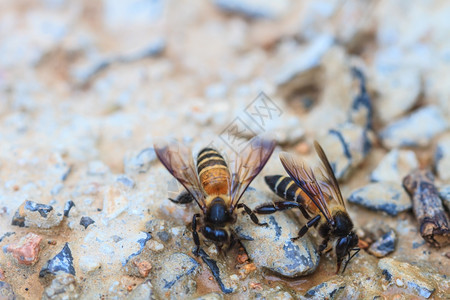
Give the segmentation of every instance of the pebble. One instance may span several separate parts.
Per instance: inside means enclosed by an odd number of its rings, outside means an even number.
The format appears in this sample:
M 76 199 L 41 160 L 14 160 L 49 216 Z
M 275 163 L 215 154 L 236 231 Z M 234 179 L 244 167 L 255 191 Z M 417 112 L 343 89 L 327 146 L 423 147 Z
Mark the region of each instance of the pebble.
M 64 208 L 64 215 L 65 217 L 69 217 L 70 210 L 75 206 L 75 204 L 72 200 L 68 200 L 65 205 Z
M 19 264 L 29 265 L 33 265 L 39 260 L 40 246 L 40 242 L 42 241 L 42 237 L 38 235 L 32 233 L 28 233 L 25 237 L 21 238 L 17 243 L 13 244 L 7 246 L 6 251 L 7 252 L 12 254 L 14 258 L 16 258 Z
M 443 201 L 443 203 L 447 208 L 450 212 L 450 185 L 445 185 L 439 189 L 439 193 L 440 197 Z
M 116 182 L 118 182 L 122 184 L 127 187 L 131 188 L 135 187 L 135 181 L 125 175 L 120 175 L 116 178 Z
M 370 151 L 372 144 L 369 138 L 367 130 L 362 127 L 349 122 L 346 122 L 335 128 L 329 130 L 327 134 L 323 137 L 318 139 L 326 154 L 337 178 L 338 179 L 346 179 L 351 172 L 362 163 Z
M 101 259 L 99 256 L 87 255 L 82 255 L 79 260 L 79 266 L 82 271 L 87 274 L 91 273 L 101 268 Z
M 392 229 L 391 229 L 376 241 L 368 248 L 368 252 L 375 256 L 379 258 L 384 257 L 388 255 L 393 252 L 394 252 L 396 244 L 397 236 L 394 230 Z
M 59 225 L 63 219 L 63 215 L 55 211 L 52 206 L 44 204 L 40 204 L 32 201 L 25 201 L 18 209 L 13 217 L 11 224 L 16 226 L 23 227 L 28 227 L 43 228 L 48 229 Z
M 307 291 L 304 296 L 305 298 L 320 299 L 339 299 L 339 295 L 345 289 L 346 285 L 344 280 L 338 278 L 336 279 L 332 279 L 328 281 L 323 282 Z
M 157 234 L 156 234 L 158 237 L 162 242 L 167 243 L 171 238 L 171 234 L 165 231 L 160 231 L 162 232 L 157 232 Z
M 134 300 L 139 300 L 144 299 L 151 300 L 156 299 L 153 286 L 150 280 L 147 280 L 137 286 L 128 296 L 127 299 Z
M 412 108 L 417 102 L 421 93 L 422 81 L 420 71 L 414 68 L 397 66 L 397 68 L 375 68 L 375 75 L 371 83 L 378 93 L 377 101 L 374 102 L 377 115 L 384 124 L 388 123 L 403 115 Z
M 164 249 L 164 245 L 155 240 L 151 240 L 147 242 L 147 248 L 153 251 L 158 252 L 162 251 Z
M 110 170 L 108 166 L 101 161 L 97 160 L 95 161 L 93 161 L 89 162 L 88 167 L 87 173 L 88 175 L 97 176 L 102 176 L 110 172 Z
M 95 221 L 89 217 L 85 216 L 81 217 L 80 221 L 80 225 L 82 225 L 86 230 L 87 228 L 87 227 L 95 223 Z
M 47 288 L 46 287 L 42 296 L 42 300 L 58 300 L 75 299 L 79 299 L 80 297 L 78 286 L 75 276 L 71 274 L 63 273 L 58 273 Z
M 137 267 L 138 271 L 142 278 L 143 277 L 147 277 L 150 272 L 152 268 L 152 266 L 150 262 L 143 260 L 136 260 L 133 262 L 136 267 Z
M 361 126 L 366 129 L 370 129 L 372 126 L 373 111 L 371 98 L 367 90 L 366 83 L 366 78 L 362 71 L 357 68 L 352 68 L 352 72 L 353 76 L 358 82 L 358 91 L 354 97 L 349 111 L 349 121 L 354 124 Z
M 275 19 L 281 17 L 288 12 L 290 1 L 288 0 L 273 1 L 267 0 L 253 1 L 255 0 L 214 0 L 215 5 L 225 12 L 242 14 L 243 15 L 250 18 L 258 18 Z
M 410 198 L 404 190 L 401 184 L 390 182 L 375 182 L 354 190 L 351 194 L 348 199 L 349 202 L 361 205 L 376 211 L 383 211 L 392 216 L 396 216 L 400 212 L 410 209 L 412 205 Z
M 443 181 L 450 182 L 450 135 L 446 135 L 438 140 L 438 141 L 435 153 L 434 160 L 435 169 L 439 178 Z
M 378 266 L 384 275 L 384 279 L 388 281 L 389 285 L 397 284 L 396 283 L 398 279 L 404 284 L 403 288 L 406 295 L 413 295 L 429 299 L 437 288 L 436 282 L 433 280 L 432 276 L 428 276 L 421 268 L 412 265 L 408 263 L 400 262 L 391 258 L 384 258 L 378 261 Z M 399 287 L 401 285 L 395 285 Z
M 372 181 L 389 181 L 399 183 L 401 183 L 404 177 L 410 173 L 413 170 L 419 167 L 419 163 L 416 156 L 414 152 L 410 150 L 406 150 L 392 149 L 389 153 L 384 156 L 376 168 L 372 172 L 370 176 Z
M 122 265 L 125 266 L 132 258 L 137 256 L 142 253 L 147 243 L 152 237 L 149 233 L 145 232 L 140 232 L 140 233 L 127 242 L 128 243 L 138 244 L 139 248 L 137 251 L 131 254 L 128 257 L 120 259 L 122 260 Z
M 149 169 L 152 162 L 156 160 L 156 154 L 153 148 L 146 148 L 137 153 L 135 152 L 130 152 L 125 155 L 124 160 L 124 170 L 126 174 L 131 174 L 146 173 Z
M 192 281 L 190 278 L 199 267 L 199 263 L 191 257 L 183 253 L 176 252 L 169 255 L 162 260 L 160 269 L 155 275 L 153 283 L 155 287 L 159 292 L 160 296 L 165 295 L 166 292 L 170 292 L 170 297 L 174 299 L 185 297 L 190 297 L 196 291 L 195 282 L 192 285 Z
M 411 114 L 398 120 L 388 124 L 385 128 L 381 130 L 380 135 L 381 140 L 384 146 L 388 148 L 403 147 L 423 147 L 428 146 L 433 138 L 444 131 L 448 128 L 448 124 L 441 112 L 436 106 L 426 106 L 415 111 Z
M 51 274 L 56 275 L 59 271 L 70 274 L 75 275 L 75 270 L 73 266 L 73 259 L 71 251 L 67 242 L 61 251 L 57 254 L 51 259 L 47 261 L 47 262 L 42 268 L 39 274 L 39 277 L 43 277 L 47 275 L 47 274 Z
M 3 300 L 16 300 L 16 296 L 11 285 L 9 283 L 2 281 L 0 281 L 0 299 Z
M 233 228 L 252 261 L 258 267 L 266 268 L 280 275 L 292 278 L 304 275 L 311 274 L 317 267 L 319 263 L 319 256 L 308 234 L 296 241 L 291 241 L 291 238 L 296 237 L 302 225 L 296 219 L 292 219 L 285 213 L 279 212 L 271 215 L 259 215 L 260 222 L 265 222 L 270 226 L 258 226 L 253 223 L 248 216 L 242 216 L 238 213 L 238 220 Z M 265 193 L 249 188 L 244 195 L 241 201 L 253 209 L 260 204 L 271 203 L 272 199 Z

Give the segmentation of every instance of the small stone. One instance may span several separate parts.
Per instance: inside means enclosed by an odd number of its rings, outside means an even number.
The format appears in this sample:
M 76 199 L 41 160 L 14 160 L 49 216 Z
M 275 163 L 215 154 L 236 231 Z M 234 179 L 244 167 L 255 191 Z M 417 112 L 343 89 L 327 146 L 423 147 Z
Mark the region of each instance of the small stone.
M 360 126 L 348 122 L 340 125 L 336 128 L 330 129 L 327 135 L 319 139 L 319 142 L 325 151 L 335 174 L 338 179 L 346 179 L 350 173 L 363 162 L 365 158 L 368 154 L 371 148 L 372 144 L 367 130 Z
M 84 255 L 80 257 L 79 261 L 79 265 L 82 271 L 88 274 L 93 272 L 98 269 L 101 268 L 101 259 L 97 256 Z
M 123 259 L 122 260 L 122 265 L 125 266 L 132 258 L 136 257 L 141 254 L 145 247 L 147 243 L 148 242 L 149 242 L 152 237 L 149 233 L 145 232 L 141 232 L 133 239 L 137 239 L 134 241 L 133 242 L 138 244 L 139 245 L 139 249 L 135 252 L 131 254 L 127 257 Z
M 401 116 L 413 107 L 417 103 L 421 90 L 422 82 L 420 71 L 415 68 L 398 66 L 395 68 L 382 68 L 384 67 L 375 68 L 375 78 L 371 81 L 379 95 L 374 103 L 377 115 L 384 124 L 392 121 Z
M 70 274 L 75 275 L 75 270 L 73 266 L 73 259 L 71 251 L 67 242 L 62 250 L 55 256 L 51 259 L 47 261 L 47 262 L 42 268 L 39 274 L 39 277 L 43 277 L 47 275 L 47 274 L 51 274 L 56 275 L 56 273 L 60 271 Z
M 443 201 L 443 203 L 447 208 L 450 212 L 450 185 L 445 185 L 447 186 L 444 186 L 439 189 L 439 193 L 440 197 Z
M 131 179 L 125 175 L 121 175 L 116 178 L 117 183 L 118 182 L 121 183 L 125 186 L 129 188 L 133 188 L 135 185 L 135 184 L 134 180 Z
M 170 233 L 169 233 L 165 231 L 160 231 L 162 232 L 157 232 L 157 234 L 156 234 L 161 241 L 165 243 L 167 243 L 171 238 L 171 237 Z
M 190 275 L 193 275 L 200 265 L 195 259 L 183 253 L 175 252 L 165 258 L 161 263 L 161 268 L 155 275 L 155 280 L 153 283 L 161 296 L 170 290 L 171 297 L 179 298 L 191 296 L 196 291 L 195 282 L 193 286 L 190 280 Z
M 439 178 L 440 179 L 447 182 L 450 182 L 450 135 L 447 135 L 441 138 L 440 138 L 437 144 L 434 161 L 436 171 Z
M 124 159 L 124 169 L 126 174 L 131 174 L 146 173 L 149 169 L 152 162 L 156 160 L 156 154 L 153 148 L 146 148 L 137 153 L 131 152 L 126 155 Z
M 389 281 L 389 285 L 397 284 L 397 279 L 400 279 L 404 283 L 403 288 L 406 295 L 414 295 L 426 298 L 429 298 L 437 289 L 436 281 L 431 278 L 435 276 L 429 276 L 420 268 L 416 266 L 389 258 L 384 258 L 378 261 L 378 268 L 383 272 L 385 280 Z M 391 280 L 395 277 L 395 281 Z
M 28 233 L 25 237 L 21 238 L 18 243 L 7 246 L 6 251 L 12 254 L 14 258 L 16 258 L 19 264 L 29 265 L 33 265 L 39 260 L 40 246 L 40 242 L 42 241 L 42 237 L 38 235 L 32 233 Z
M 0 299 L 3 300 L 16 300 L 16 296 L 11 285 L 9 283 L 2 281 L 0 281 Z
M 346 286 L 345 282 L 341 279 L 334 279 L 327 281 L 323 282 L 307 291 L 305 295 L 304 296 L 305 298 L 320 299 L 339 299 L 339 294 L 344 290 Z
M 380 137 L 384 146 L 389 148 L 402 147 L 415 147 L 419 146 L 421 147 L 428 146 L 433 138 L 444 131 L 448 128 L 448 124 L 441 112 L 436 106 L 427 106 L 417 110 L 411 114 L 403 118 L 391 123 L 380 132 Z
M 391 229 L 376 241 L 369 247 L 368 252 L 375 256 L 380 258 L 386 256 L 391 253 L 395 250 L 396 242 L 396 235 L 395 230 Z
M 392 149 L 389 153 L 385 155 L 378 165 L 375 170 L 373 170 L 370 176 L 372 181 L 389 181 L 399 183 L 401 183 L 404 177 L 410 173 L 413 170 L 419 167 L 419 163 L 416 156 L 414 152 L 410 150 L 406 150 Z
M 150 262 L 144 260 L 142 261 L 140 260 L 136 260 L 132 263 L 138 268 L 139 274 L 143 277 L 147 277 L 150 272 L 152 268 L 152 266 Z
M 87 174 L 89 175 L 98 176 L 102 176 L 106 174 L 110 171 L 109 167 L 101 161 L 97 161 L 99 160 L 95 161 L 91 161 L 88 165 L 88 169 Z
M 23 227 L 32 227 L 43 228 L 48 229 L 59 225 L 63 219 L 63 215 L 59 213 L 55 212 L 52 206 L 38 203 L 31 201 L 25 201 L 17 210 L 14 216 L 11 224 L 16 226 Z
M 396 279 L 396 284 L 397 286 L 402 287 L 404 284 L 402 280 L 400 279 Z
M 310 274 L 316 269 L 319 263 L 319 256 L 308 234 L 296 241 L 292 241 L 291 238 L 296 237 L 299 229 L 302 225 L 297 222 L 297 220 L 289 218 L 287 214 L 283 213 L 276 213 L 268 216 L 258 215 L 260 222 L 266 222 L 269 226 L 257 226 L 246 216 L 238 215 L 238 219 L 233 228 L 254 264 L 258 267 L 263 267 L 283 276 L 290 277 L 295 277 Z M 259 205 L 267 203 L 272 203 L 272 198 L 268 197 L 268 194 L 249 188 L 244 195 L 242 201 L 252 209 Z
M 76 279 L 74 275 L 65 273 L 58 273 L 52 281 L 50 285 L 44 291 L 42 298 L 42 300 L 56 300 L 75 299 L 79 299 L 80 296 Z
M 352 192 L 348 199 L 349 202 L 355 203 L 376 211 L 383 211 L 392 216 L 396 216 L 400 212 L 410 209 L 412 205 L 410 198 L 404 190 L 402 186 L 399 184 L 391 182 L 379 182 L 375 183 L 371 183 Z
M 84 226 L 84 227 L 86 230 L 88 226 L 95 223 L 96 222 L 89 217 L 85 216 L 84 216 L 82 217 L 81 217 L 80 221 L 80 225 Z
M 68 200 L 65 205 L 64 208 L 64 215 L 65 217 L 69 217 L 70 210 L 75 206 L 75 204 L 72 200 Z
M 164 249 L 164 245 L 160 243 L 155 240 L 150 240 L 147 244 L 147 248 L 153 251 L 158 252 L 162 251 Z
M 310 153 L 311 149 L 309 145 L 305 142 L 299 142 L 295 147 L 296 152 L 298 152 L 300 154 L 305 155 L 309 153 Z
M 232 13 L 236 13 L 241 14 L 247 17 L 254 18 L 265 18 L 272 19 L 280 17 L 288 12 L 289 6 L 289 1 L 287 0 L 276 1 L 276 2 L 268 0 L 252 1 L 254 0 L 243 0 L 239 1 L 235 0 L 214 0 L 214 2 L 218 7 L 224 11 Z
M 157 299 L 154 294 L 153 287 L 153 286 L 150 281 L 151 280 L 146 280 L 135 288 L 130 294 L 127 298 L 127 299 L 134 300 L 139 300 L 143 299 L 152 300 Z

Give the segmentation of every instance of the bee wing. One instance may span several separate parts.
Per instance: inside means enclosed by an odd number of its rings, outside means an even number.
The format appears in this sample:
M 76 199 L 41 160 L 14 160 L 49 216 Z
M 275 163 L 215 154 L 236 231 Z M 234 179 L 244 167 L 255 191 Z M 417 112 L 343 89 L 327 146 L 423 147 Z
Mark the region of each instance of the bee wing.
M 304 163 L 299 161 L 291 155 L 283 151 L 280 155 L 280 160 L 282 164 L 286 171 L 289 175 L 303 191 L 313 202 L 323 215 L 324 215 L 328 222 L 333 223 L 333 220 L 325 199 L 326 193 L 324 193 L 322 186 L 322 182 L 318 181 L 314 173 L 311 168 L 307 169 Z
M 243 194 L 254 178 L 258 175 L 265 165 L 273 152 L 276 145 L 275 140 L 263 139 L 262 137 L 256 136 L 250 140 L 249 145 L 236 157 L 235 161 L 230 163 L 232 172 L 229 189 L 231 201 L 230 211 L 231 211 L 235 208 Z
M 324 172 L 323 174 L 325 179 L 325 181 L 329 186 L 331 190 L 335 197 L 333 198 L 337 199 L 340 204 L 345 208 L 345 203 L 341 193 L 339 185 L 332 168 L 325 153 L 323 149 L 317 141 L 314 141 L 314 146 L 317 153 L 322 163 L 322 168 Z
M 195 168 L 192 154 L 189 148 L 177 142 L 174 141 L 169 143 L 165 142 L 159 142 L 153 146 L 157 156 L 161 162 L 166 168 L 185 188 L 193 197 L 204 212 L 206 209 L 205 198 L 205 194 L 201 185 Z

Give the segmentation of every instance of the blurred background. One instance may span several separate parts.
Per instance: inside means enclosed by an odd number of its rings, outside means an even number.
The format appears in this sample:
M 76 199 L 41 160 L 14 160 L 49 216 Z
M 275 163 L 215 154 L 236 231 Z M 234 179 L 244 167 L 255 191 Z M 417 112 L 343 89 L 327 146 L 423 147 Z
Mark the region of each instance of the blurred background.
M 79 212 L 56 231 L 32 229 L 43 237 L 57 241 L 57 246 L 45 246 L 36 267 L 17 267 L 10 256 L 0 253 L 0 271 L 12 265 L 16 275 L 6 276 L 17 294 L 28 299 L 39 298 L 46 286 L 37 277 L 41 266 L 57 253 L 65 242 L 70 242 L 77 272 L 90 280 L 80 283 L 83 295 L 123 297 L 143 280 L 123 271 L 122 262 L 139 249 L 140 234 L 150 231 L 149 219 L 158 217 L 181 227 L 188 224 L 196 208 L 181 209 L 166 199 L 171 177 L 158 163 L 151 147 L 158 137 L 175 137 L 195 147 L 221 144 L 234 150 L 238 139 L 247 139 L 256 134 L 272 133 L 281 149 L 313 158 L 311 143 L 316 138 L 322 143 L 340 180 L 345 199 L 357 188 L 389 178 L 395 181 L 394 196 L 383 194 L 378 199 L 401 196 L 404 205 L 395 214 L 412 206 L 401 185 L 402 176 L 417 166 L 431 166 L 442 184 L 450 182 L 450 138 L 439 139 L 448 132 L 450 116 L 450 5 L 448 1 L 364 0 L 276 0 L 212 0 L 208 1 L 140 0 L 40 0 L 0 0 L 0 237 L 8 231 L 18 234 L 4 239 L 2 246 L 28 233 L 29 229 L 10 226 L 11 220 L 19 205 L 27 200 L 53 205 L 58 212 L 70 198 Z M 412 213 L 396 219 L 352 204 L 350 211 L 356 226 L 376 228 L 388 224 L 402 235 L 396 257 L 409 262 L 421 261 L 438 272 L 449 275 L 440 252 L 427 248 L 427 255 Z M 362 281 L 362 274 L 378 272 L 376 259 L 362 250 L 358 259 L 368 264 L 353 262 L 354 268 L 367 268 L 351 278 Z M 333 275 L 334 262 L 328 256 L 309 287 Z M 261 175 L 284 172 L 276 158 L 270 161 Z M 87 233 L 79 224 L 80 215 L 90 215 L 96 222 Z M 220 291 L 215 281 L 206 281 L 205 276 L 199 292 Z M 306 290 L 303 279 L 289 285 L 303 295 Z M 258 189 L 268 191 L 260 177 L 252 184 Z M 88 276 L 86 270 L 93 266 L 102 270 Z M 90 254 L 96 264 L 78 260 Z M 124 237 L 120 248 L 112 235 Z M 271 277 L 269 281 L 281 282 L 285 279 Z M 412 150 L 398 155 L 398 148 Z M 382 288 L 374 282 L 374 291 Z

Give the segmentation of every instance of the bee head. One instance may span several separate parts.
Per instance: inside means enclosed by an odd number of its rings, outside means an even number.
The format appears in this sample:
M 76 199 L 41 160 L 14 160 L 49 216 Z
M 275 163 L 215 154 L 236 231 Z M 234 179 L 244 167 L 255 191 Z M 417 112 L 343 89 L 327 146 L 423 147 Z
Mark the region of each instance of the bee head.
M 345 264 L 343 271 L 344 272 L 347 266 L 347 265 L 354 256 L 358 253 L 360 249 L 356 247 L 358 243 L 359 239 L 355 232 L 351 231 L 347 236 L 341 237 L 337 240 L 335 251 L 336 251 L 337 261 L 337 272 L 338 274 L 342 261 L 344 260 L 345 256 L 349 256 Z M 356 251 L 352 256 L 351 253 L 352 250 Z
M 202 233 L 206 238 L 215 242 L 221 242 L 223 243 L 228 241 L 228 235 L 227 231 L 223 228 L 216 228 L 211 225 L 207 224 L 200 229 Z

